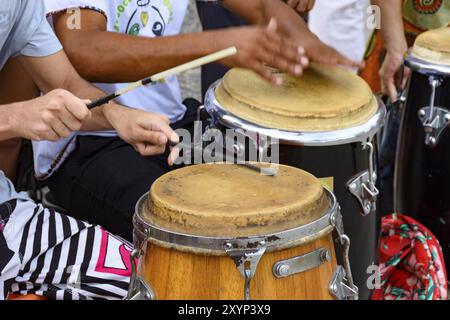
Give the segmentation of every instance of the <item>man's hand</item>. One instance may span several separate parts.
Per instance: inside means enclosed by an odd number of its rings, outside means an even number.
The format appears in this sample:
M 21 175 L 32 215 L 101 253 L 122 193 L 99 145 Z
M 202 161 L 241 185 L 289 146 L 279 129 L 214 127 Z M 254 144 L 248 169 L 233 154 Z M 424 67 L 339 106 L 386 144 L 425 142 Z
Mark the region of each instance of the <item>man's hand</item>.
M 297 11 L 300 15 L 304 15 L 311 11 L 315 4 L 316 0 L 282 0 L 286 3 L 292 8 Z
M 150 156 L 164 153 L 168 142 L 178 142 L 180 137 L 173 131 L 169 125 L 169 119 L 164 115 L 157 114 L 135 109 L 128 108 L 121 106 L 112 104 L 104 106 L 104 111 L 105 116 L 117 132 L 120 138 L 134 147 L 137 152 L 144 156 Z M 171 164 L 173 156 L 172 153 L 167 161 Z
M 277 85 L 281 85 L 281 79 L 268 70 L 264 65 L 268 65 L 295 76 L 302 74 L 304 68 L 308 65 L 309 61 L 305 56 L 305 50 L 300 46 L 291 44 L 287 39 L 277 32 L 277 22 L 273 18 L 267 26 L 255 26 L 239 28 L 234 28 L 223 31 L 224 35 L 220 41 L 225 42 L 220 47 L 225 47 L 233 45 L 237 47 L 238 53 L 234 56 L 223 60 L 224 64 L 234 67 L 241 67 L 251 69 L 269 81 Z
M 333 65 L 342 65 L 352 67 L 362 67 L 362 63 L 353 61 L 347 58 L 332 48 L 325 44 L 309 30 L 307 24 L 289 4 L 279 0 L 223 0 L 223 4 L 229 9 L 242 17 L 252 24 L 259 25 L 263 25 L 275 18 L 278 23 L 277 30 L 284 43 L 289 43 L 290 45 L 304 48 L 307 57 L 312 62 Z M 295 1 L 291 2 L 292 6 Z
M 340 53 L 338 51 L 322 42 L 316 35 L 311 32 L 299 32 L 294 26 L 290 33 L 290 35 L 292 42 L 296 43 L 300 46 L 304 47 L 306 54 L 310 61 L 322 64 L 331 65 L 339 65 L 346 66 L 354 68 L 362 68 L 364 64 L 347 58 Z
M 80 130 L 82 123 L 90 118 L 91 114 L 86 105 L 86 102 L 76 97 L 67 91 L 61 89 L 57 89 L 41 97 L 17 104 L 9 116 L 12 130 L 17 137 L 23 137 L 34 141 L 46 140 L 55 141 L 69 136 L 72 132 Z
M 400 70 L 404 62 L 404 54 L 391 52 L 388 51 L 387 53 L 380 72 L 382 92 L 387 95 L 388 95 L 392 102 L 396 102 L 398 99 L 398 93 L 397 91 L 399 84 L 402 90 L 406 89 L 407 81 L 410 75 L 410 69 L 405 67 L 403 74 L 403 78 L 400 80 Z

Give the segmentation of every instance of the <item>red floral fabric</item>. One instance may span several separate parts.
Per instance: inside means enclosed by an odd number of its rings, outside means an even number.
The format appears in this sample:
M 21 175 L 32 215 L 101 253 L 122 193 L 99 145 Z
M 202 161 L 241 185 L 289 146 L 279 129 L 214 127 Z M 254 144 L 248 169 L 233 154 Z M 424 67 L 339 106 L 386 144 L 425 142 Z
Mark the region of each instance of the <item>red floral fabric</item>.
M 436 237 L 425 227 L 412 218 L 397 214 L 393 214 L 382 218 L 382 233 L 380 243 L 380 261 L 381 287 L 373 291 L 372 300 L 447 300 L 447 279 L 442 249 Z

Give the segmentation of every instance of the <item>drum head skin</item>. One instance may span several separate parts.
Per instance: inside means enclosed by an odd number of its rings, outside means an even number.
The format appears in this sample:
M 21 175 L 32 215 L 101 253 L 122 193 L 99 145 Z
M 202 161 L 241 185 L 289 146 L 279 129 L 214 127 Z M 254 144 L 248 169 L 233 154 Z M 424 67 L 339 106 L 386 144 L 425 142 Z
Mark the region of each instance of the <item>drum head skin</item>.
M 216 97 L 219 103 L 233 114 L 247 121 L 270 128 L 293 131 L 327 131 L 351 127 L 364 123 L 374 115 L 377 109 L 377 102 L 366 82 L 351 72 L 338 67 L 323 66 L 312 64 L 301 77 L 295 77 L 285 74 L 280 74 L 284 81 L 283 86 L 279 87 L 272 85 L 250 70 L 235 68 L 227 73 L 216 90 Z
M 425 32 L 418 36 L 413 47 L 412 51 L 412 55 L 418 58 L 428 62 L 444 65 L 450 65 L 450 28 L 443 28 Z
M 291 229 L 314 221 L 326 214 L 330 206 L 330 202 L 319 180 L 307 172 L 287 166 L 280 165 L 278 175 L 274 177 L 261 175 L 259 172 L 237 165 L 221 163 L 197 165 L 175 170 L 161 177 L 153 183 L 147 205 L 143 212 L 144 219 L 156 226 L 174 232 L 200 236 L 229 237 L 265 235 Z

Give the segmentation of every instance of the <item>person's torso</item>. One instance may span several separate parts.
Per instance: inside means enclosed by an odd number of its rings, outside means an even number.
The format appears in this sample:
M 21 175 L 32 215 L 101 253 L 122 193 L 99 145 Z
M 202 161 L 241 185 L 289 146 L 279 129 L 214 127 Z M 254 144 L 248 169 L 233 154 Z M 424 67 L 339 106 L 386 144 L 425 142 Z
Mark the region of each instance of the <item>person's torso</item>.
M 135 36 L 154 37 L 175 35 L 179 33 L 187 10 L 188 0 L 103 0 L 105 13 L 107 17 L 107 31 L 125 33 Z M 164 82 L 134 90 L 116 99 L 120 103 L 134 108 L 167 115 L 172 123 L 183 118 L 186 108 L 182 103 L 179 85 L 176 77 L 170 77 Z M 36 176 L 40 179 L 46 179 L 55 172 L 75 148 L 76 140 L 71 137 L 57 142 L 33 142 L 34 156 Z M 47 12 L 52 12 L 56 8 L 64 7 L 69 8 L 78 5 L 82 6 L 85 1 L 69 0 L 48 0 Z M 107 93 L 111 93 L 127 85 L 125 84 L 94 84 Z M 118 135 L 115 131 L 103 131 L 101 132 L 79 132 L 78 135 L 89 135 L 112 136 Z M 91 4 L 94 6 L 96 1 Z
M 427 30 L 450 26 L 450 0 L 404 0 L 403 13 L 405 19 L 420 29 Z
M 154 37 L 169 36 L 179 34 L 187 8 L 188 0 L 105 0 L 108 20 L 107 30 L 113 32 L 118 32 L 135 36 Z M 171 77 L 164 82 L 148 87 L 138 89 L 123 96 L 117 99 L 119 103 L 136 108 L 153 112 L 161 113 L 167 115 L 172 122 L 178 121 L 183 117 L 186 110 L 182 103 L 179 85 L 176 77 Z M 103 90 L 109 93 L 125 86 L 127 84 L 95 84 Z

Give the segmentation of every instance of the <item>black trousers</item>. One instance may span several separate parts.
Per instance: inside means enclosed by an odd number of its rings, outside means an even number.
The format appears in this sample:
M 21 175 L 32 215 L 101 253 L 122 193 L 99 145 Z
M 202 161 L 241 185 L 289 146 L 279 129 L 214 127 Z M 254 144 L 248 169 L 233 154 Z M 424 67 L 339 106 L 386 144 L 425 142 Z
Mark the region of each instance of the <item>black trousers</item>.
M 137 153 L 132 146 L 117 137 L 81 136 L 77 138 L 77 145 L 76 149 L 55 174 L 49 179 L 49 186 L 53 198 L 75 218 L 100 225 L 107 230 L 128 240 L 132 240 L 132 218 L 137 200 L 145 193 L 149 191 L 151 184 L 159 177 L 173 169 L 167 163 L 168 150 L 164 155 L 144 157 Z M 193 131 L 193 124 L 196 118 L 199 103 L 191 98 L 184 102 L 188 109 L 184 118 L 173 125 L 173 129 L 183 128 Z

